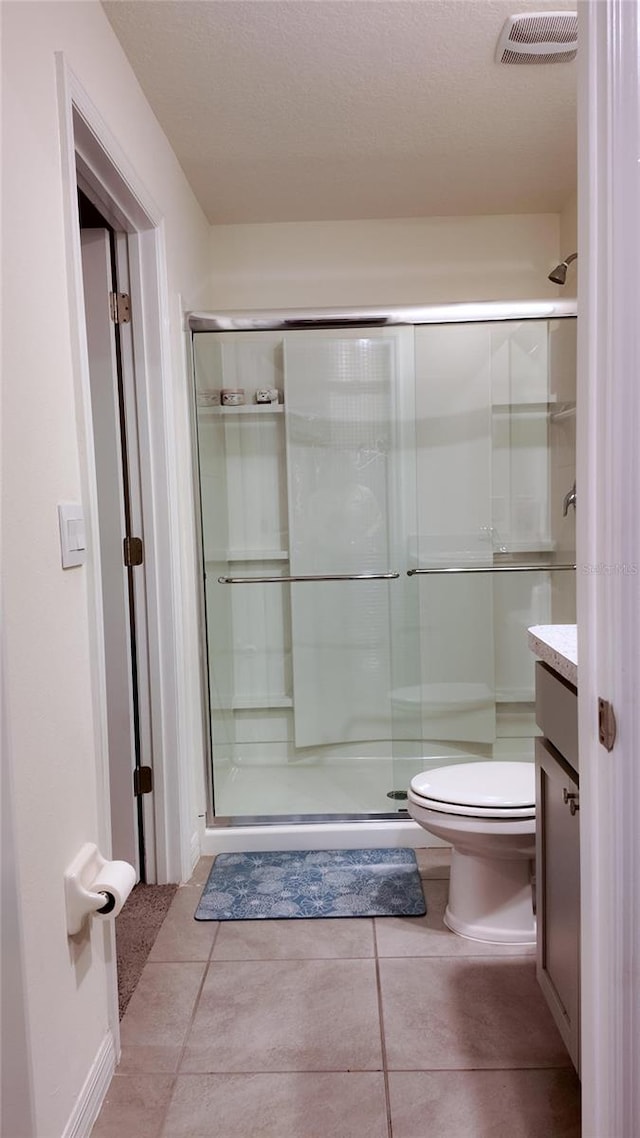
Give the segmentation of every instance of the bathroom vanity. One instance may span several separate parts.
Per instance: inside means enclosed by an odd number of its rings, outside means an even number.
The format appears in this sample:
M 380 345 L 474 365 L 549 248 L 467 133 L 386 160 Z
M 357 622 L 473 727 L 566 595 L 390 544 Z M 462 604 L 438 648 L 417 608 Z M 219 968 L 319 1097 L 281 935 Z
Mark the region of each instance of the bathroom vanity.
M 537 626 L 529 631 L 529 644 L 536 657 L 536 722 L 543 735 L 536 739 L 536 799 L 537 821 L 536 856 L 537 929 L 537 977 L 575 1067 L 580 1071 L 580 877 L 579 774 L 577 700 L 577 658 L 575 625 Z

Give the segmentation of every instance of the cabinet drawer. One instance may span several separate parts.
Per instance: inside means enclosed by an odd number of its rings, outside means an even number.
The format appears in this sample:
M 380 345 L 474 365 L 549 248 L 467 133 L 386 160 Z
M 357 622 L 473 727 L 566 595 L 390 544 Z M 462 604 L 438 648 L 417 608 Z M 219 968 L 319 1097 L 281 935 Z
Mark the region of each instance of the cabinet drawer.
M 578 717 L 577 692 L 575 688 L 539 660 L 535 665 L 536 677 L 536 723 L 545 736 L 575 770 L 579 770 L 578 743 Z

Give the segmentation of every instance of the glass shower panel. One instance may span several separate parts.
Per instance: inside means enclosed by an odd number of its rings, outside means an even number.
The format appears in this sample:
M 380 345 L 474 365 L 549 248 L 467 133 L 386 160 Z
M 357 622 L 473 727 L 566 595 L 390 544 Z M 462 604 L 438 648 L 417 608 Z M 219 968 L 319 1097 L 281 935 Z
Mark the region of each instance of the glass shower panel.
M 253 403 L 254 392 L 263 386 L 282 390 L 282 338 L 266 333 L 248 333 L 239 338 L 206 333 L 194 336 L 194 350 L 205 591 L 208 672 L 212 746 L 212 777 L 217 813 L 236 814 L 237 800 L 243 799 L 242 813 L 256 813 L 257 800 L 245 770 L 258 762 L 267 763 L 286 735 L 286 709 L 291 706 L 290 654 L 288 650 L 288 597 L 285 586 L 256 587 L 242 592 L 218 585 L 220 575 L 277 576 L 287 572 L 284 434 L 282 405 Z M 247 403 L 239 406 L 221 406 L 222 388 L 245 388 Z M 261 748 L 258 761 L 256 742 Z
M 492 462 L 491 371 L 491 328 L 490 324 L 436 326 L 416 329 L 416 390 L 418 513 L 417 565 L 472 567 L 486 562 L 492 542 L 491 486 Z M 438 578 L 436 586 L 431 578 L 415 578 L 420 599 L 422 738 L 429 741 L 461 741 L 489 744 L 495 739 L 495 681 L 493 665 L 494 623 L 491 579 L 481 575 L 463 574 Z
M 411 746 L 398 741 L 403 733 L 396 731 L 396 787 L 405 788 L 416 770 L 476 758 L 532 758 L 534 733 L 534 661 L 527 645 L 527 627 L 554 619 L 561 604 L 570 621 L 575 597 L 575 574 L 544 567 L 575 561 L 573 521 L 561 517 L 559 487 L 564 478 L 569 489 L 575 473 L 575 418 L 575 319 L 424 326 L 415 328 L 417 481 L 417 532 L 410 560 L 413 567 L 431 570 L 412 577 L 419 608 L 419 666 L 415 680 L 401 695 L 420 708 L 420 733 Z M 510 570 L 526 563 L 527 572 Z
M 295 745 L 305 747 L 391 739 L 391 645 L 389 581 L 363 580 L 362 576 L 392 572 L 399 557 L 393 530 L 394 515 L 388 500 L 393 452 L 394 397 L 395 392 L 394 343 L 389 339 L 304 339 L 285 341 L 285 411 L 289 496 L 290 563 L 292 575 L 352 575 L 356 580 L 294 583 L 291 592 L 291 607 Z
M 408 328 L 285 333 L 203 333 L 194 335 L 206 596 L 215 814 L 236 817 L 287 815 L 383 813 L 393 808 L 386 795 L 393 786 L 394 681 L 398 642 L 403 644 L 402 668 L 415 675 L 416 624 L 406 612 L 406 533 L 416 533 L 413 431 L 413 332 Z M 219 393 L 224 387 L 244 388 L 246 404 L 235 407 L 220 406 Z M 278 404 L 256 405 L 254 392 L 268 386 L 279 390 Z M 395 636 L 394 621 L 399 613 L 404 623 Z

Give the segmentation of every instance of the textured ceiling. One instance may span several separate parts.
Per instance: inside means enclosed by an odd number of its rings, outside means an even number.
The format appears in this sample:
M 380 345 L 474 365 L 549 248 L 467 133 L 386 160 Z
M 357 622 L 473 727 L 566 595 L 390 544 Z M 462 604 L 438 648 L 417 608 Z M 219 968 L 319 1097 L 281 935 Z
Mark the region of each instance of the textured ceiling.
M 118 0 L 103 0 L 103 7 L 203 209 L 212 223 L 288 221 L 559 211 L 576 184 L 576 64 L 504 67 L 494 63 L 495 44 L 506 17 L 515 12 L 574 9 L 577 5 L 557 0 Z

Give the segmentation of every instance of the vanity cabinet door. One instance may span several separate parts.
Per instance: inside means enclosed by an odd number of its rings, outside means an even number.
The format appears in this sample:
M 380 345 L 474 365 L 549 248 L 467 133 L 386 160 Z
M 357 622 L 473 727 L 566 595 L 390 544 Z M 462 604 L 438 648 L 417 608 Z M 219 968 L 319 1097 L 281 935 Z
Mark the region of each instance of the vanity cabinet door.
M 577 776 L 546 739 L 536 739 L 537 814 L 536 863 L 537 909 L 537 976 L 575 1067 L 579 1072 L 580 964 L 580 856 Z

